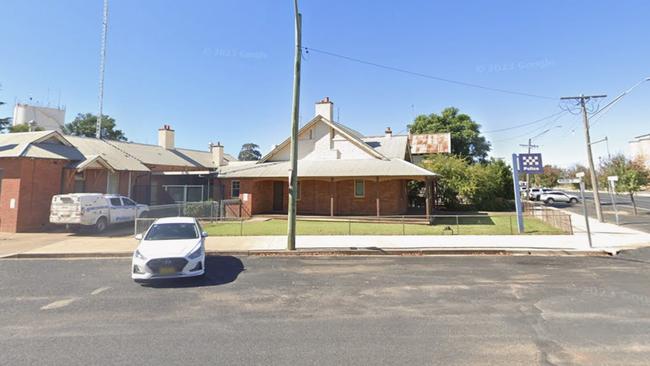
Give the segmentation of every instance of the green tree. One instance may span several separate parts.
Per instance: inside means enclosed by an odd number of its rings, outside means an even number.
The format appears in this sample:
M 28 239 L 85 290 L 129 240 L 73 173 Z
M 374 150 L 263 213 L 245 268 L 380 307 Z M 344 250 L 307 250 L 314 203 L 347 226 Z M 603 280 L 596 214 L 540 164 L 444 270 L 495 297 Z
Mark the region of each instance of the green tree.
M 97 116 L 90 113 L 79 113 L 72 122 L 65 124 L 63 131 L 66 134 L 77 136 L 96 137 L 96 130 Z M 107 115 L 103 115 L 102 120 L 102 138 L 109 140 L 126 141 L 127 139 L 123 131 L 115 128 L 116 124 L 114 119 Z
M 542 174 L 537 174 L 532 176 L 535 185 L 541 187 L 554 187 L 558 185 L 557 181 L 564 175 L 564 171 L 559 167 L 551 165 L 544 165 Z
M 30 132 L 30 126 L 27 124 L 20 124 L 13 126 L 9 127 L 9 132 L 11 133 L 24 132 Z M 43 128 L 39 126 L 35 126 L 31 131 L 44 131 L 44 128 Z
M 0 132 L 2 132 L 10 128 L 11 120 L 11 118 L 9 117 L 3 117 L 5 118 L 0 118 Z M 1 106 L 7 103 L 0 101 L 0 106 Z
M 599 172 L 599 180 L 603 186 L 607 186 L 607 176 L 618 176 L 618 180 L 615 185 L 617 192 L 627 192 L 633 205 L 634 215 L 638 215 L 637 207 L 634 195 L 641 190 L 643 186 L 647 185 L 649 173 L 642 164 L 628 159 L 622 154 L 617 154 L 608 159 L 601 161 Z
M 242 146 L 240 151 L 238 155 L 238 160 L 245 161 L 253 161 L 261 159 L 261 154 L 259 150 L 259 145 L 252 143 L 246 143 L 242 145 Z
M 453 107 L 448 107 L 443 110 L 440 115 L 433 113 L 429 115 L 420 115 L 416 117 L 413 123 L 407 126 L 412 134 L 432 133 L 451 133 L 451 153 L 462 158 L 468 158 L 473 162 L 484 162 L 491 148 L 489 143 L 480 133 L 480 125 L 472 120 L 470 116 L 460 113 L 458 109 Z
M 512 173 L 509 166 L 501 160 L 494 160 L 481 164 L 470 164 L 468 160 L 452 155 L 434 155 L 422 162 L 422 166 L 438 174 L 438 193 L 444 205 L 449 208 L 457 208 L 470 207 L 482 210 L 498 210 L 509 209 L 513 206 L 510 201 L 514 196 L 512 178 Z

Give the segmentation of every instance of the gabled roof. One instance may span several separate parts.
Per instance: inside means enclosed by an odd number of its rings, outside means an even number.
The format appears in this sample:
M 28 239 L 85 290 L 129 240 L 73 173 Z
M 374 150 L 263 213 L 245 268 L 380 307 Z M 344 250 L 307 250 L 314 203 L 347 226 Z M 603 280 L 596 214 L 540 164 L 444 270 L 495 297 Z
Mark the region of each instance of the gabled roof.
M 72 145 L 57 131 L 36 131 L 34 132 L 28 132 L 0 134 L 0 157 L 28 157 L 43 158 L 66 159 L 72 152 L 68 149 L 63 148 L 57 149 L 58 146 L 68 147 Z
M 409 152 L 408 149 L 408 135 L 394 135 L 389 137 L 385 136 L 374 136 L 364 137 L 363 141 L 371 147 L 385 156 L 389 158 L 396 158 L 403 159 L 407 158 Z
M 68 165 L 68 167 L 77 169 L 79 171 L 85 170 L 85 169 L 94 167 L 99 166 L 103 167 L 111 171 L 115 170 L 105 159 L 98 155 L 92 155 L 90 156 L 86 156 L 86 159 L 82 161 L 77 161 L 72 163 Z
M 115 170 L 144 171 L 149 171 L 149 169 L 138 160 L 119 150 L 106 141 L 94 138 L 74 136 L 65 136 L 84 156 L 86 160 L 96 156 L 100 157 Z
M 324 123 L 332 128 L 351 142 L 366 152 L 373 157 L 379 159 L 388 160 L 388 158 L 364 142 L 361 134 L 339 123 L 333 122 L 319 115 L 318 115 L 298 130 L 298 136 L 305 130 L 310 128 L 320 122 Z M 286 138 L 281 144 L 276 146 L 273 150 L 264 156 L 259 161 L 259 163 L 263 163 L 267 161 L 278 152 L 290 144 L 290 138 Z

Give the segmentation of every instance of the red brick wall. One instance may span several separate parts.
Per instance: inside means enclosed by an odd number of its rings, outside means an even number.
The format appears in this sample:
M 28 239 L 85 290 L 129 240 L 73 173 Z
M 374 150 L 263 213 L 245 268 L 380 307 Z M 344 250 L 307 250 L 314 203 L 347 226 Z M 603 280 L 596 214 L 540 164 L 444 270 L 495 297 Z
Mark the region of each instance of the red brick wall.
M 19 158 L 2 158 L 0 162 L 0 167 L 4 172 L 0 195 L 0 230 L 12 232 L 32 231 L 44 228 L 49 223 L 49 212 L 52 196 L 61 192 L 62 170 L 67 161 L 63 160 Z M 11 199 L 15 199 L 16 206 L 12 210 L 10 206 Z
M 298 201 L 298 214 L 330 215 L 330 194 L 334 194 L 334 215 L 360 215 L 373 216 L 377 214 L 376 198 L 378 194 L 380 199 L 380 212 L 381 216 L 405 214 L 407 209 L 407 200 L 406 181 L 401 179 L 382 181 L 377 184 L 375 180 L 365 180 L 365 196 L 361 198 L 354 197 L 354 180 L 347 180 L 332 182 L 325 180 L 308 180 L 300 179 L 300 197 Z M 273 180 L 264 180 L 240 179 L 240 199 L 245 193 L 249 194 L 249 202 L 243 202 L 247 212 L 252 214 L 269 213 L 273 211 Z M 224 186 L 223 199 L 232 199 L 231 186 L 232 179 L 217 179 L 216 183 Z M 288 194 L 288 187 L 287 182 L 283 180 L 283 212 L 287 212 Z M 221 195 L 214 199 L 222 199 Z

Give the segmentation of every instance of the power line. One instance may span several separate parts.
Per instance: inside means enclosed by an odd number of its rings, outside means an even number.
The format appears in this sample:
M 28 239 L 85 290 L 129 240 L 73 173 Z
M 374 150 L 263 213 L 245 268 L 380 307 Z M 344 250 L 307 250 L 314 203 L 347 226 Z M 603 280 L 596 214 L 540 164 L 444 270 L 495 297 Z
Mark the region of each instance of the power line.
M 524 133 L 514 136 L 501 139 L 492 142 L 500 142 L 507 141 L 524 137 L 528 137 L 537 132 L 549 128 L 559 120 L 567 111 L 564 110 L 558 113 L 557 113 L 555 118 L 549 122 L 543 125 L 534 128 Z
M 315 52 L 342 59 L 388 70 L 425 78 L 448 83 L 497 92 L 514 95 L 531 97 L 534 98 L 550 100 L 557 100 L 557 98 L 529 93 L 490 87 L 482 85 L 460 81 L 412 71 L 387 65 L 380 64 L 375 62 L 367 61 L 352 57 L 335 53 L 333 52 L 307 47 L 303 47 L 306 53 Z
M 493 130 L 483 131 L 483 133 L 494 133 L 512 130 L 517 129 L 528 126 L 533 125 L 564 113 L 564 111 L 560 111 L 545 117 L 536 120 L 531 122 L 523 123 L 525 124 L 516 125 L 509 127 L 498 129 Z

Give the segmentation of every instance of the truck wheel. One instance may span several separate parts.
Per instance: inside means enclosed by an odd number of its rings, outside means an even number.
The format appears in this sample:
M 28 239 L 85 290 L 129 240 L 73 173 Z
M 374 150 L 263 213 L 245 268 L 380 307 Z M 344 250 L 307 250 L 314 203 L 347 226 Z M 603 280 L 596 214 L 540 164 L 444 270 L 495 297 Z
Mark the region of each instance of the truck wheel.
M 571 204 L 575 204 L 578 203 L 578 199 L 575 198 L 571 198 L 570 201 Z
M 549 198 L 546 200 L 546 204 L 552 204 L 554 203 L 554 199 L 553 198 Z
M 95 231 L 98 233 L 102 233 L 107 229 L 108 225 L 107 219 L 104 217 L 100 217 L 97 221 L 95 227 Z

